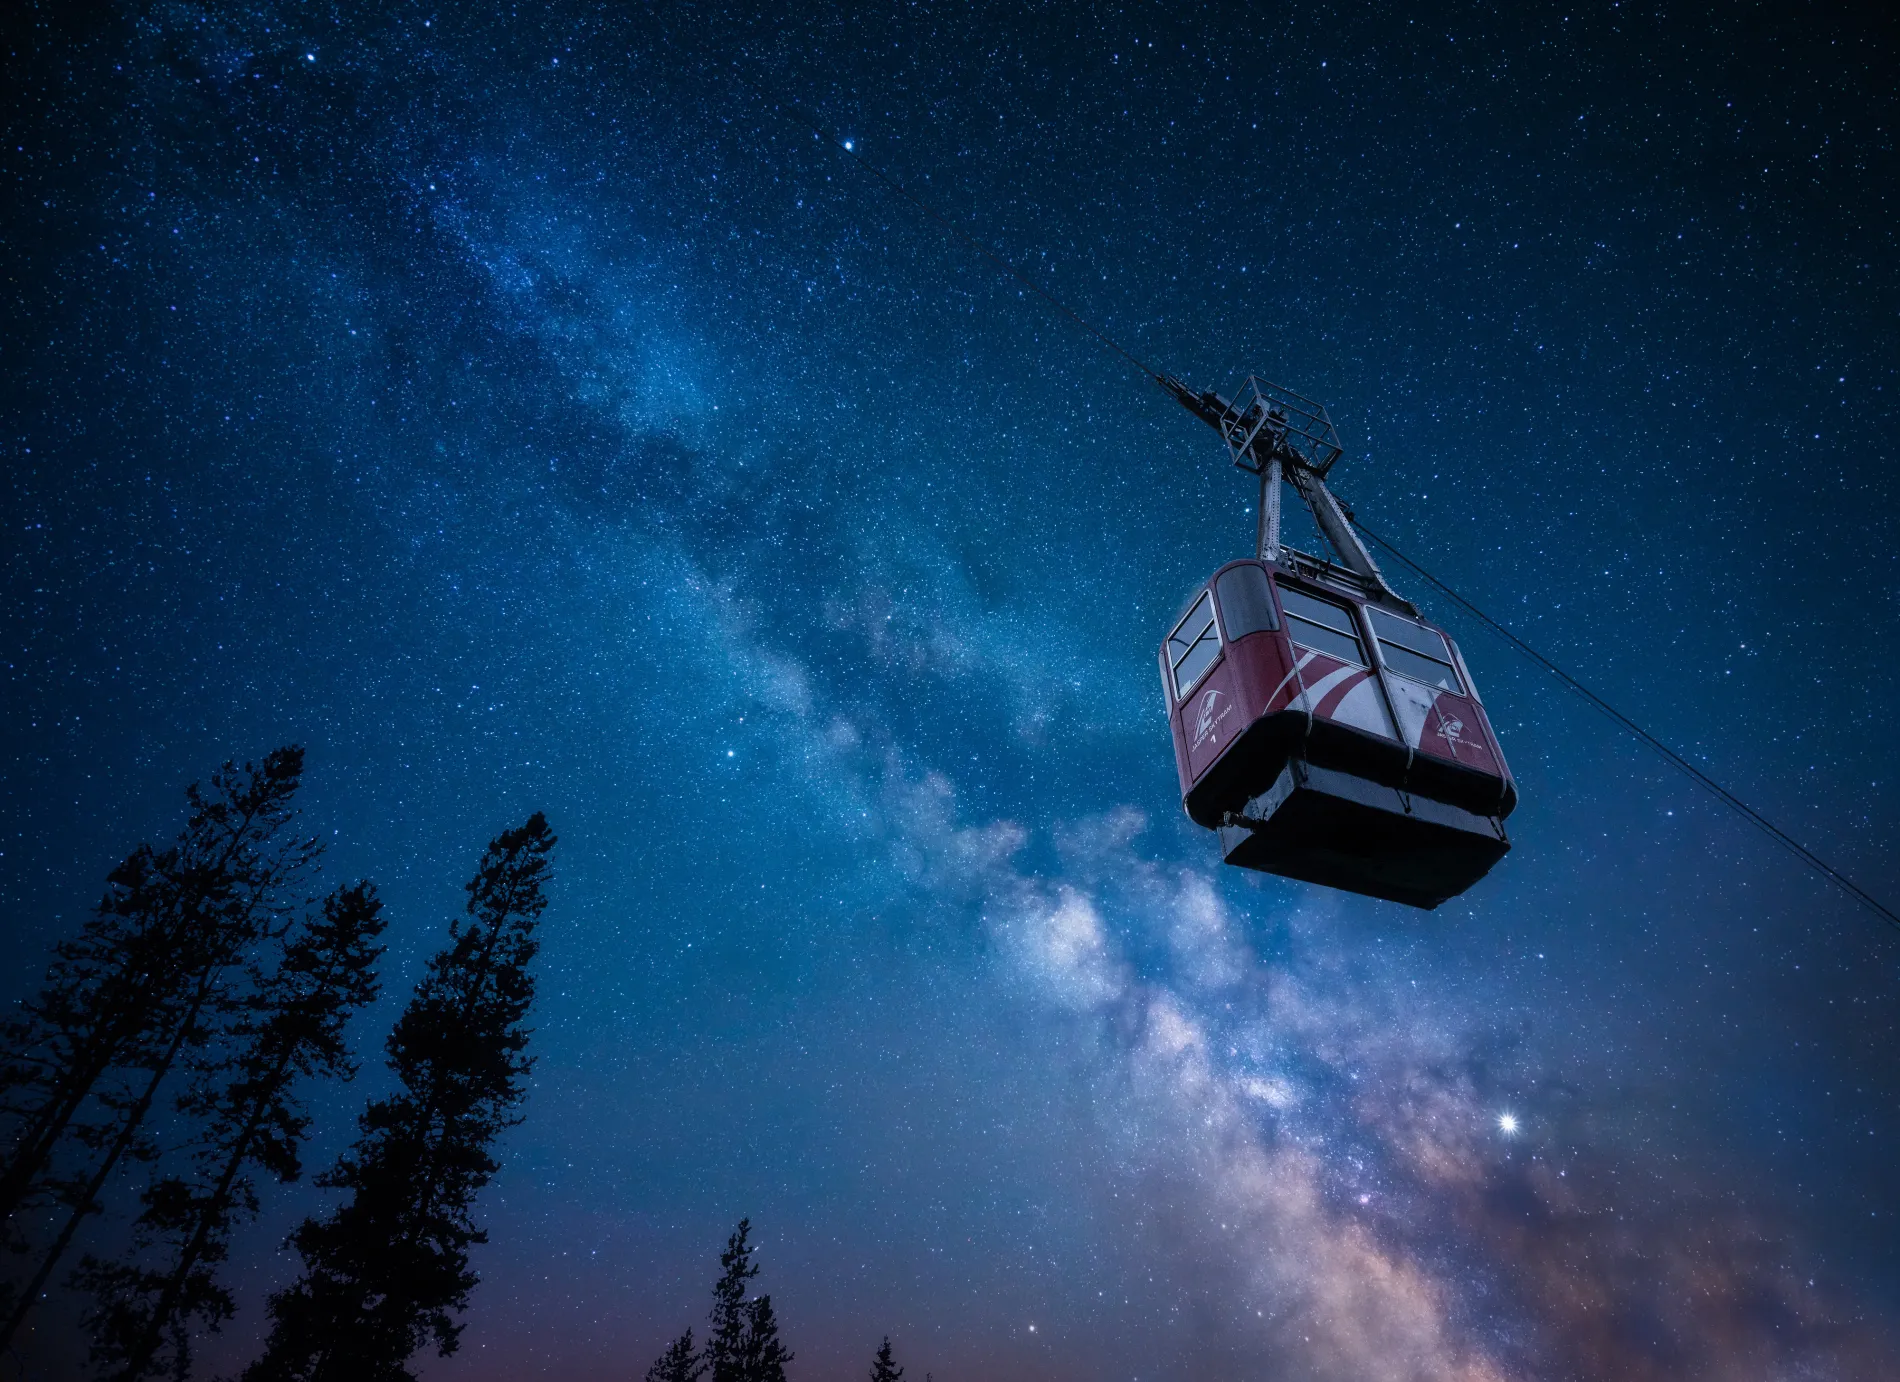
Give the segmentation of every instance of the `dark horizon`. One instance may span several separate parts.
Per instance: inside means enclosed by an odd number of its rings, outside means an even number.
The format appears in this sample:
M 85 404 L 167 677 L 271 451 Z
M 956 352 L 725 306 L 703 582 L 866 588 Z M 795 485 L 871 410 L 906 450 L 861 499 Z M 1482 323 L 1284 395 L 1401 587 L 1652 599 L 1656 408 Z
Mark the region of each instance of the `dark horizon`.
M 412 6 L 25 8 L 7 22 L 3 103 L 6 738 L 0 873 L 17 999 L 132 845 L 176 832 L 185 784 L 286 742 L 308 747 L 303 819 L 329 843 L 323 883 L 375 879 L 388 921 L 383 997 L 350 1031 L 364 1074 L 319 1096 L 312 1171 L 346 1145 L 362 1101 L 386 1090 L 381 1040 L 442 934 L 484 840 L 543 809 L 563 839 L 540 939 L 529 1095 L 475 1216 L 488 1233 L 460 1353 L 413 1360 L 426 1378 L 634 1378 L 705 1309 L 722 1241 L 746 1217 L 798 1381 L 863 1375 L 884 1335 L 912 1381 L 1882 1377 L 1899 1341 L 1900 937 L 1390 563 L 1391 582 L 1458 639 L 1522 792 L 1510 854 L 1469 893 L 1430 914 L 1221 867 L 1213 838 L 1182 815 L 1155 655 L 1185 593 L 1253 543 L 1252 491 L 1215 436 L 1137 372 L 814 136 L 795 104 L 1154 367 L 1224 392 L 1253 372 L 1324 402 L 1343 435 L 1333 486 L 1375 527 L 1890 905 L 1899 900 L 1900 759 L 1888 649 L 1900 635 L 1895 29 L 1852 8 L 1436 7 L 1187 18 L 1156 7 L 760 13 L 551 3 L 500 18 Z M 266 1196 L 228 1266 L 240 1314 L 201 1348 L 207 1377 L 255 1356 L 289 1225 L 332 1200 L 305 1182 Z M 47 1377 L 78 1367 L 70 1302 L 51 1301 L 27 1361 Z

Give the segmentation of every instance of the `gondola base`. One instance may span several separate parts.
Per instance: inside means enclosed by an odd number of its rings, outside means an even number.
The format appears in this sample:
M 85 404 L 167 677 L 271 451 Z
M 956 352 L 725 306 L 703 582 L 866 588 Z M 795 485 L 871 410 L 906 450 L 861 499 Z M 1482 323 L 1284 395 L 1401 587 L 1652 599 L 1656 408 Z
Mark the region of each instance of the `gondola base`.
M 1511 847 L 1501 820 L 1293 758 L 1268 790 L 1255 797 L 1218 829 L 1226 863 L 1429 910 L 1458 895 L 1482 878 Z

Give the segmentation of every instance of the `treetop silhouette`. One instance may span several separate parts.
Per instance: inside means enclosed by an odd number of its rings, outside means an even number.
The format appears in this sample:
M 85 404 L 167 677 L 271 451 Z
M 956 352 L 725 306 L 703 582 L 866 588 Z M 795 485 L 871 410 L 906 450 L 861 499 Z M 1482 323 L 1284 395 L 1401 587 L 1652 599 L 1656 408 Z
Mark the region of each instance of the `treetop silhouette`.
M 472 1219 L 473 1198 L 498 1169 L 490 1148 L 498 1134 L 514 1123 L 529 1069 L 527 1016 L 536 988 L 530 971 L 555 838 L 541 813 L 491 842 L 469 884 L 465 915 L 451 924 L 449 946 L 436 955 L 387 1042 L 388 1064 L 400 1083 L 398 1093 L 372 1102 L 359 1120 L 359 1140 L 317 1184 L 351 1192 L 327 1217 L 306 1219 L 290 1239 L 306 1264 L 302 1278 L 270 1300 L 272 1327 L 263 1356 L 245 1372 L 246 1382 L 372 1382 L 408 1378 L 407 1359 L 429 1341 L 443 1357 L 455 1351 L 462 1326 L 457 1319 L 478 1279 L 468 1266 L 468 1248 L 487 1239 Z

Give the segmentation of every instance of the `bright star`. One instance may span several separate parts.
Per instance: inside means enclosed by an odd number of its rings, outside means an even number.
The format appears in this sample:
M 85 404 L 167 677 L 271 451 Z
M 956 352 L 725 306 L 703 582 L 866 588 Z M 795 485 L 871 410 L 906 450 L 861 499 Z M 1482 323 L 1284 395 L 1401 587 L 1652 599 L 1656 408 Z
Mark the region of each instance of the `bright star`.
M 854 141 L 850 140 L 845 140 L 843 146 L 846 151 L 852 151 L 854 147 Z
M 1513 1135 L 1518 1131 L 1519 1123 L 1517 1118 L 1513 1113 L 1506 1112 L 1499 1115 L 1497 1125 L 1500 1131 L 1507 1136 Z

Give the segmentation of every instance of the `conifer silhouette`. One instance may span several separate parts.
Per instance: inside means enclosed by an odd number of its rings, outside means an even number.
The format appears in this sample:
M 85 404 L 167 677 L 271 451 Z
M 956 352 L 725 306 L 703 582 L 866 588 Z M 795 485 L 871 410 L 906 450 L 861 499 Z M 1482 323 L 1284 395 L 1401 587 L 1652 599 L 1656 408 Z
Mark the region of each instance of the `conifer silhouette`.
M 710 1374 L 710 1382 L 744 1382 L 740 1361 L 745 1337 L 747 1287 L 760 1270 L 751 1259 L 754 1250 L 748 1243 L 750 1227 L 749 1219 L 742 1219 L 732 1233 L 720 1258 L 721 1274 L 713 1288 L 713 1304 L 709 1314 L 710 1328 L 705 1348 L 705 1361 Z
M 94 1362 L 111 1365 L 114 1382 L 133 1382 L 159 1369 L 179 1377 L 189 1372 L 189 1322 L 196 1317 L 214 1328 L 234 1313 L 230 1294 L 215 1280 L 234 1221 L 255 1215 L 258 1201 L 246 1172 L 255 1166 L 288 1183 L 301 1175 L 300 1147 L 310 1122 L 294 1092 L 302 1078 L 354 1074 L 342 1037 L 351 1014 L 375 998 L 381 903 L 372 884 L 360 883 L 333 891 L 318 914 L 284 937 L 270 972 L 252 962 L 249 990 L 238 1004 L 224 1050 L 199 1062 L 198 1079 L 179 1103 L 182 1112 L 204 1119 L 191 1178 L 167 1177 L 148 1187 L 136 1229 L 138 1248 L 164 1247 L 160 1263 L 86 1261 L 77 1280 L 97 1297 L 89 1322 Z M 159 1357 L 169 1342 L 170 1359 Z
M 190 817 L 175 846 L 161 853 L 143 845 L 113 871 L 104 897 L 77 939 L 59 944 L 40 992 L 5 1030 L 8 1058 L 0 1077 L 13 1127 L 0 1178 L 0 1213 L 10 1221 L 24 1205 L 52 1202 L 64 1211 L 61 1227 L 0 1327 L 0 1349 L 10 1343 L 115 1170 L 126 1158 L 150 1155 L 140 1133 L 161 1087 L 184 1053 L 202 1044 L 221 1006 L 225 973 L 253 943 L 276 932 L 296 901 L 287 892 L 320 852 L 316 843 L 286 835 L 303 766 L 303 750 L 290 745 L 267 754 L 261 766 L 225 764 L 212 778 L 210 790 L 188 789 Z M 85 1154 L 80 1167 L 55 1175 L 55 1152 L 72 1142 Z
M 739 1375 L 743 1382 L 786 1382 L 785 1364 L 791 1362 L 794 1355 L 782 1345 L 770 1295 L 761 1295 L 748 1303 L 745 1312 L 745 1328 L 739 1351 Z
M 444 1357 L 455 1350 L 462 1326 L 456 1319 L 477 1279 L 468 1267 L 468 1247 L 486 1240 L 471 1218 L 474 1197 L 498 1169 L 489 1149 L 498 1133 L 520 1120 L 514 1115 L 531 1062 L 524 1053 L 535 983 L 529 972 L 555 838 L 541 813 L 491 842 L 468 889 L 467 918 L 452 924 L 450 947 L 437 954 L 386 1044 L 401 1091 L 371 1104 L 359 1120 L 360 1138 L 318 1184 L 351 1192 L 350 1198 L 324 1219 L 308 1218 L 289 1240 L 304 1258 L 304 1276 L 269 1301 L 272 1326 L 263 1355 L 243 1374 L 247 1382 L 382 1382 L 411 1377 L 405 1362 L 429 1340 Z
M 869 1376 L 870 1382 L 902 1382 L 904 1371 L 902 1367 L 894 1364 L 890 1340 L 886 1335 L 873 1361 Z
M 721 1275 L 714 1287 L 714 1301 L 709 1316 L 711 1325 L 704 1356 L 710 1382 L 785 1382 L 784 1365 L 794 1358 L 779 1341 L 777 1323 L 769 1295 L 746 1299 L 747 1286 L 760 1270 L 751 1257 L 756 1250 L 749 1243 L 750 1220 L 741 1219 L 720 1258 Z
M 707 1365 L 695 1352 L 692 1332 L 690 1328 L 671 1343 L 667 1349 L 648 1369 L 643 1382 L 698 1382 L 705 1374 Z

